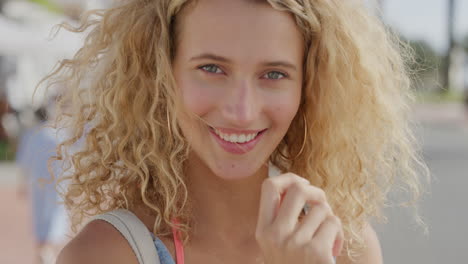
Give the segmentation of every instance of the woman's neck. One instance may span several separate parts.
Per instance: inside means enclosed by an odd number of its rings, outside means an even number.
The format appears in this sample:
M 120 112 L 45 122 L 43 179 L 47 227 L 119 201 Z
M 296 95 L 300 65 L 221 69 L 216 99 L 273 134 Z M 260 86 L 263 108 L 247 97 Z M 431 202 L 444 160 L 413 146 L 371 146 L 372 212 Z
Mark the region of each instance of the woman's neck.
M 238 180 L 226 180 L 216 175 L 200 161 L 195 158 L 191 158 L 187 163 L 187 172 L 189 195 L 192 199 L 193 217 L 193 228 L 192 239 L 197 240 L 201 239 L 207 243 L 224 243 L 224 246 L 238 246 L 252 243 L 255 239 L 255 231 L 259 207 L 261 185 L 264 179 L 268 178 L 268 168 L 264 167 L 258 171 L 254 175 L 248 176 Z

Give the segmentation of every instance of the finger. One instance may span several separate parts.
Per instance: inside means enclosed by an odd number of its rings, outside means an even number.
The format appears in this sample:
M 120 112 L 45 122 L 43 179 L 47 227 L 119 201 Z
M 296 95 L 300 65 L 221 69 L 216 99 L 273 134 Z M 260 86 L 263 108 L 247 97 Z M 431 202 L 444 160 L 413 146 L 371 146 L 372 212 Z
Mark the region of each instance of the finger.
M 259 214 L 257 224 L 257 230 L 263 230 L 274 222 L 275 214 L 276 209 L 280 203 L 281 194 L 290 186 L 295 183 L 300 182 L 304 183 L 308 183 L 307 180 L 296 175 L 291 173 L 287 173 L 272 178 L 268 178 L 263 182 L 261 192 Z
M 334 245 L 332 251 L 334 257 L 337 257 L 341 255 L 341 253 L 344 243 L 344 235 L 342 230 L 341 233 L 341 237 L 339 237 L 335 240 Z
M 337 256 L 341 250 L 343 244 L 344 238 L 344 234 L 342 228 L 341 222 L 338 217 L 334 216 L 328 216 L 326 220 L 322 222 L 318 229 L 313 236 L 313 240 L 320 241 L 320 243 L 324 243 L 326 246 L 326 248 L 329 248 L 333 256 Z
M 331 208 L 328 204 L 319 203 L 312 206 L 311 207 L 309 212 L 302 220 L 298 225 L 292 237 L 297 245 L 301 245 L 305 244 L 312 239 L 322 222 L 324 222 L 327 218 L 329 216 L 333 215 Z
M 327 204 L 326 199 L 325 193 L 321 189 L 311 185 L 307 185 L 300 183 L 295 183 L 286 190 L 286 194 L 280 206 L 277 217 L 274 221 L 275 228 L 281 228 L 285 233 L 289 234 L 295 229 L 298 222 L 298 219 L 303 209 L 306 202 L 312 206 L 319 203 Z

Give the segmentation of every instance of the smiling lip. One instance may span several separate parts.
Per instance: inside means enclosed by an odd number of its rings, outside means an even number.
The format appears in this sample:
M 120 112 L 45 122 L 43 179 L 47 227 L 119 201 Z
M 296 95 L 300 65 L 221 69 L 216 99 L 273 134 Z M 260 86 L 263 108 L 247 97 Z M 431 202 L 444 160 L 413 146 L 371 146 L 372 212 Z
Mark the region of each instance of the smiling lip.
M 216 128 L 210 127 L 211 130 L 213 130 L 215 129 L 220 132 L 226 134 L 249 134 L 258 133 L 263 131 L 266 129 L 260 130 L 240 130 L 225 128 Z
M 222 138 L 218 136 L 212 127 L 210 127 L 209 131 L 221 147 L 226 151 L 230 153 L 237 154 L 244 154 L 252 150 L 257 144 L 263 136 L 267 129 L 261 130 L 237 130 L 231 129 L 215 128 L 222 133 L 242 134 L 246 134 L 259 133 L 255 138 L 248 142 L 242 143 L 234 143 L 223 140 Z

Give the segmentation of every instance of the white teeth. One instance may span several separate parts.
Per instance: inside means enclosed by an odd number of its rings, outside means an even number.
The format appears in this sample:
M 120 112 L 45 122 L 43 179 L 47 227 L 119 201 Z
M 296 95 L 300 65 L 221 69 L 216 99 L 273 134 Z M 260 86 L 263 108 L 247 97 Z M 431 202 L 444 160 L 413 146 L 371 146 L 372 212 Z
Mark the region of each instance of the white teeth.
M 232 142 L 238 142 L 238 138 L 237 135 L 233 134 L 231 134 L 229 138 L 229 141 Z
M 247 140 L 246 139 L 246 135 L 243 135 L 243 134 L 239 136 L 238 139 L 239 142 L 246 142 Z
M 224 140 L 233 143 L 243 143 L 248 142 L 254 139 L 258 134 L 259 133 L 245 134 L 238 134 L 240 135 L 234 134 L 226 134 L 222 133 L 216 129 L 214 129 L 215 133 Z

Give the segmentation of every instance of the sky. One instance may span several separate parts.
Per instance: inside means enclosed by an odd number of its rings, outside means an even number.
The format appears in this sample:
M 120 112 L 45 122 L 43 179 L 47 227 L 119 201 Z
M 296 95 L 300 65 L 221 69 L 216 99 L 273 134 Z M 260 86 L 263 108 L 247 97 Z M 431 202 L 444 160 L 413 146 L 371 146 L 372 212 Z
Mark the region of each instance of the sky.
M 405 36 L 411 39 L 422 39 L 427 41 L 437 52 L 442 53 L 446 51 L 448 47 L 447 27 L 448 0 L 384 0 L 384 4 L 383 9 L 385 22 L 395 28 Z M 468 35 L 468 0 L 455 0 L 456 4 L 455 13 L 455 33 L 456 39 L 460 40 L 464 37 Z

